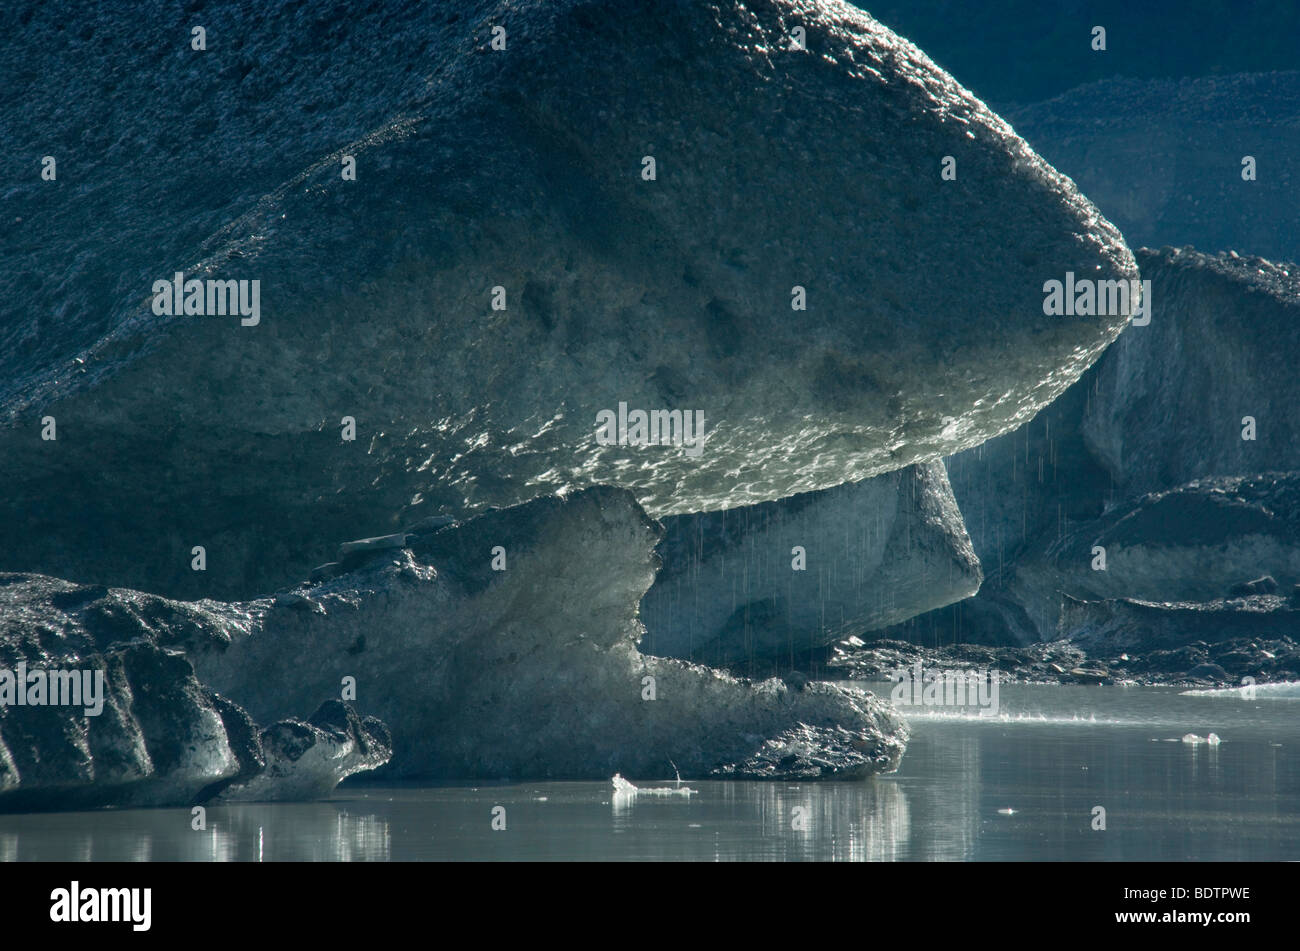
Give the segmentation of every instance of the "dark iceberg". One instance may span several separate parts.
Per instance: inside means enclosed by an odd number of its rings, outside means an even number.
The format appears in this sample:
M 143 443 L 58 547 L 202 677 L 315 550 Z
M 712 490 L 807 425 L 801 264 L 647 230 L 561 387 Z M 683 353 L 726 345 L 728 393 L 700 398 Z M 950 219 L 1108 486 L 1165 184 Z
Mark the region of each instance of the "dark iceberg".
M 221 797 L 256 799 L 310 798 L 326 794 L 348 775 L 383 764 L 392 753 L 386 726 L 372 717 L 360 717 L 350 706 L 333 700 L 322 705 L 308 720 L 286 719 L 260 731 L 244 708 L 200 682 L 182 648 L 191 638 L 229 636 L 225 629 L 204 627 L 212 616 L 204 609 L 133 592 L 75 585 L 37 575 L 0 574 L 0 811 L 191 805 Z
M 788 779 L 856 777 L 896 769 L 909 733 L 889 703 L 867 692 L 803 679 L 746 681 L 707 667 L 641 653 L 637 603 L 654 578 L 660 529 L 626 490 L 598 487 L 409 533 L 401 546 L 349 548 L 332 577 L 251 602 L 180 602 L 123 589 L 81 588 L 36 575 L 0 575 L 8 594 L 0 606 L 0 658 L 56 667 L 108 657 L 115 691 L 101 718 L 65 707 L 0 707 L 0 805 L 47 808 L 71 803 L 172 804 L 207 800 L 315 798 L 347 775 L 387 763 L 382 775 L 431 779 L 607 778 L 615 772 L 646 776 L 676 766 L 690 775 Z M 335 699 L 304 723 L 292 714 L 333 694 L 383 718 L 362 718 Z M 65 653 L 57 656 L 30 640 L 32 630 L 49 632 Z M 250 717 L 275 724 L 258 733 Z
M 1138 275 L 1120 235 L 1077 190 L 922 51 L 846 4 L 569 0 L 541 5 L 474 3 L 392 24 L 378 14 L 344 15 L 341 8 L 244 11 L 248 20 L 213 19 L 208 55 L 137 35 L 176 20 L 108 7 L 83 24 L 84 43 L 122 53 L 90 55 L 48 115 L 29 107 L 22 92 L 41 80 L 23 73 L 5 118 L 20 151 L 63 155 L 57 182 L 30 177 L 7 197 L 26 230 L 0 292 L 34 305 L 6 328 L 0 414 L 0 566 L 187 597 L 251 597 L 304 575 L 338 537 L 388 533 L 425 514 L 461 515 L 597 482 L 629 488 L 654 517 L 741 506 L 864 479 L 975 445 L 1024 422 L 1072 383 L 1126 324 L 1128 311 L 1072 318 L 1044 315 L 1043 283 L 1073 274 L 1122 281 Z M 621 409 L 703 416 L 705 439 L 694 447 L 597 439 L 597 419 Z M 254 318 L 203 313 L 219 281 L 259 281 L 259 313 Z M 22 43 L 37 46 L 60 28 L 56 7 L 28 12 Z M 113 136 L 80 131 L 111 102 Z M 283 74 L 264 65 L 287 55 L 302 64 Z M 190 571 L 193 547 L 205 548 L 206 571 Z M 38 275 L 67 275 L 29 295 Z M 493 26 L 506 29 L 506 48 L 492 48 Z

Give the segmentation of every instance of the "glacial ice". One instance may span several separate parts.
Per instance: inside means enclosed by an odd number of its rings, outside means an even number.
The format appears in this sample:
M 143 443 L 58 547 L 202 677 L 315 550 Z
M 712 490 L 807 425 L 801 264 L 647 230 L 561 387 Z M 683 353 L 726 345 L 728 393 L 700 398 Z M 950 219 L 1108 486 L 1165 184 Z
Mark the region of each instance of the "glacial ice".
M 1143 277 L 1152 281 L 1152 323 L 1125 331 L 1080 380 L 1024 427 L 946 459 L 950 485 L 987 578 L 977 596 L 886 633 L 905 638 L 913 631 L 954 631 L 963 639 L 1002 644 L 1029 643 L 1078 634 L 1080 624 L 1138 630 L 1160 614 L 1144 608 L 1140 620 L 1125 605 L 1091 603 L 1111 599 L 1198 603 L 1199 618 L 1183 608 L 1155 622 L 1161 637 L 1129 640 L 1138 654 L 1144 641 L 1176 641 L 1182 625 L 1182 642 L 1289 636 L 1296 626 L 1283 597 L 1271 619 L 1254 611 L 1226 616 L 1214 604 L 1239 583 L 1271 573 L 1285 594 L 1300 580 L 1300 432 L 1291 409 L 1300 399 L 1294 364 L 1300 313 L 1300 267 L 1284 261 L 1167 247 L 1134 252 Z M 1062 628 L 1062 594 L 1090 603 L 1085 617 L 1075 614 Z M 1260 428 L 1257 440 L 1243 439 L 1243 416 L 1250 414 Z M 1091 570 L 1097 547 L 1105 550 L 1107 570 Z M 1249 406 L 1234 410 L 1246 387 Z
M 641 606 L 644 651 L 716 665 L 740 665 L 752 660 L 788 659 L 846 636 L 877 629 L 971 595 L 978 590 L 982 577 L 941 463 L 935 462 L 776 502 L 717 512 L 664 518 L 665 536 L 658 549 L 664 564 Z
M 685 786 L 659 787 L 637 787 L 617 773 L 611 779 L 614 789 L 614 795 L 627 797 L 648 796 L 679 796 L 688 797 L 692 795 L 699 795 L 697 791 Z
M 1095 390 L 1082 420 L 1082 431 L 1089 447 L 1113 478 L 1117 488 L 1134 499 L 1144 492 L 1164 491 L 1201 478 L 1300 470 L 1300 422 L 1292 411 L 1300 401 L 1300 381 L 1294 371 L 1300 318 L 1300 266 L 1288 261 L 1271 261 L 1251 255 L 1205 254 L 1188 247 L 1143 249 L 1136 254 L 1144 278 L 1151 278 L 1155 312 L 1150 325 L 1122 334 L 1097 368 Z M 1243 438 L 1244 415 L 1255 419 L 1259 431 L 1252 440 Z
M 1223 188 L 1223 141 L 1242 142 L 1234 163 L 1250 152 L 1262 161 L 1300 151 L 1300 74 L 1294 70 L 1194 77 L 1194 68 L 1179 79 L 1117 78 L 1088 83 L 1046 101 L 1013 107 L 1003 114 L 1038 152 L 1069 176 L 1121 230 L 1131 245 L 1191 244 L 1204 249 L 1249 251 L 1279 260 L 1296 256 L 1293 187 L 1287 177 L 1261 174 L 1245 188 Z M 1132 161 L 1139 151 L 1144 161 Z
M 199 629 L 208 618 L 198 610 L 138 593 L 82 586 L 36 575 L 0 574 L 0 670 L 93 670 L 103 676 L 102 710 L 87 716 L 84 706 L 47 702 L 37 705 L 0 704 L 0 811 L 17 811 L 190 805 L 218 798 L 253 800 L 320 798 L 347 776 L 388 761 L 392 743 L 383 724 L 336 700 L 324 702 L 309 720 L 283 719 L 260 731 L 243 707 L 199 681 L 189 660 L 175 645 L 179 632 Z M 221 629 L 208 628 L 209 636 L 224 637 Z
M 1279 682 L 1219 688 L 1195 689 L 1182 691 L 1180 695 L 1236 700 L 1300 700 L 1300 682 Z
M 0 602 L 0 650 L 13 651 L 33 629 L 48 628 L 106 648 L 122 641 L 163 658 L 175 677 L 153 676 L 150 687 L 189 691 L 215 739 L 192 745 L 213 763 L 186 787 L 154 801 L 173 801 L 217 782 L 235 799 L 316 796 L 353 771 L 374 767 L 391 755 L 385 775 L 447 779 L 606 778 L 612 774 L 653 775 L 674 762 L 689 776 L 800 778 L 863 776 L 896 769 L 908 738 L 907 725 L 888 702 L 863 690 L 819 682 L 747 681 L 704 666 L 640 653 L 637 604 L 653 579 L 660 528 L 626 490 L 600 487 L 542 499 L 408 537 L 407 547 L 352 550 L 341 574 L 254 602 L 180 602 L 124 589 L 81 588 L 40 576 L 0 576 L 12 595 Z M 305 723 L 285 719 L 325 697 L 343 695 L 388 725 L 345 715 L 337 700 Z M 0 786 L 5 782 L 4 743 L 20 754 L 13 709 L 0 709 Z M 258 768 L 246 771 L 230 748 L 259 742 L 250 715 L 273 726 L 260 735 Z M 93 769 L 76 777 L 102 798 L 122 795 Z M 51 758 L 48 744 L 19 764 L 24 785 L 40 779 L 24 765 Z M 215 689 L 232 710 L 222 731 L 209 699 Z M 503 570 L 493 570 L 495 546 L 509 553 Z M 70 755 L 56 758 L 67 770 L 86 760 Z
M 1138 276 L 1122 237 L 1073 186 L 919 49 L 844 2 L 627 2 L 613 16 L 596 0 L 558 0 L 544 4 L 473 3 L 454 23 L 387 25 L 386 57 L 360 56 L 342 38 L 326 62 L 349 130 L 352 104 L 371 122 L 348 143 L 305 131 L 315 155 L 282 143 L 281 115 L 267 108 L 251 126 L 243 97 L 215 96 L 205 122 L 219 142 L 153 134 L 193 92 L 185 57 L 148 61 L 149 83 L 114 91 L 115 130 L 81 172 L 113 206 L 104 218 L 46 214 L 50 188 L 20 188 L 13 209 L 32 230 L 9 274 L 64 274 L 63 263 L 108 252 L 127 263 L 112 295 L 89 293 L 77 275 L 53 325 L 40 307 L 5 339 L 10 384 L 0 396 L 0 566 L 193 598 L 247 599 L 305 576 L 338 539 L 390 534 L 434 511 L 459 516 L 597 483 L 627 487 L 653 516 L 733 508 L 857 481 L 963 449 L 1021 424 L 1078 378 L 1126 324 L 1126 314 L 1061 319 L 1042 314 L 1042 285 L 1070 271 L 1123 280 Z M 150 284 L 177 271 L 196 278 L 260 279 L 261 321 L 253 328 L 223 316 L 154 316 Z M 698 458 L 677 447 L 600 444 L 595 420 L 619 406 L 704 413 L 708 437 Z M 272 154 L 281 179 L 213 214 L 194 212 L 188 200 L 243 146 Z M 74 135 L 54 125 L 103 111 L 102 89 L 118 87 L 121 63 L 90 59 L 84 96 L 42 118 L 41 142 Z M 260 8 L 240 28 L 243 56 L 275 62 L 286 27 Z M 148 215 L 134 207 L 141 167 L 186 169 L 185 200 L 151 187 Z M 318 69 L 302 68 L 273 93 L 281 111 L 319 98 Z M 484 47 L 482 24 L 506 15 L 513 39 L 507 52 Z M 331 20 L 342 36 L 377 28 L 371 17 L 350 11 Z M 56 446 L 32 436 L 44 416 L 58 419 Z M 357 159 L 357 181 L 341 180 L 339 149 Z M 395 90 L 387 115 L 377 118 L 373 89 Z M 789 50 L 790 23 L 806 27 L 808 49 Z M 183 570 L 197 545 L 208 552 L 205 572 Z M 943 156 L 956 158 L 958 179 L 941 179 Z M 26 300 L 26 284 L 1 288 L 11 300 Z M 805 288 L 807 310 L 794 310 L 793 288 Z M 657 177 L 639 174 L 652 151 Z

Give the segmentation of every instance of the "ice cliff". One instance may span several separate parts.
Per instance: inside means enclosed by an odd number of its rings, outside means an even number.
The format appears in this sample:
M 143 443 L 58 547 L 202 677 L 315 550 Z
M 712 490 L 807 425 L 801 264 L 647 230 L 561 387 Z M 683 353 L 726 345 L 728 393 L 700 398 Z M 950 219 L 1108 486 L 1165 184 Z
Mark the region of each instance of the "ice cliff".
M 987 580 L 975 597 L 898 625 L 886 633 L 930 643 L 935 636 L 992 644 L 1025 644 L 1068 636 L 1099 649 L 1168 651 L 1172 642 L 1244 643 L 1255 667 L 1224 666 L 1228 673 L 1275 671 L 1264 638 L 1291 638 L 1297 604 L 1291 593 L 1300 579 L 1300 437 L 1293 411 L 1300 399 L 1294 364 L 1300 345 L 1300 280 L 1295 263 L 1232 253 L 1206 254 L 1191 248 L 1167 247 L 1136 252 L 1143 277 L 1152 281 L 1152 322 L 1127 330 L 1080 380 L 1027 426 L 946 460 L 951 485 Z M 1239 605 L 1234 589 L 1267 575 L 1273 584 Z

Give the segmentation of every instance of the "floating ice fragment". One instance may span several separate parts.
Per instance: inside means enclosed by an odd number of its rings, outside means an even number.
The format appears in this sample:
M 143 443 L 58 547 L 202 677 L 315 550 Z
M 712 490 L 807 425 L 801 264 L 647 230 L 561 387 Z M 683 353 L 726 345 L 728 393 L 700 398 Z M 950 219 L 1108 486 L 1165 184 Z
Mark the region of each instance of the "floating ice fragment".
M 616 773 L 612 778 L 616 797 L 623 796 L 683 796 L 688 797 L 698 792 L 688 787 L 661 787 L 639 788 Z
M 1300 699 L 1300 682 L 1285 682 L 1258 684 L 1221 688 L 1197 689 L 1182 691 L 1180 695 L 1187 696 L 1209 697 L 1252 700 L 1293 700 Z

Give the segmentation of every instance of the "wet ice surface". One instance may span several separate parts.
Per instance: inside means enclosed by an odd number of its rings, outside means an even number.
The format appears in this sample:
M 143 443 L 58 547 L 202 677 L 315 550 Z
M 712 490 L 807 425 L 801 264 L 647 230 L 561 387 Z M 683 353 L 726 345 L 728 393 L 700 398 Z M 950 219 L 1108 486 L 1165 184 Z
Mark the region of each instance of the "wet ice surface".
M 689 781 L 693 796 L 616 796 L 610 782 L 380 787 L 345 785 L 327 802 L 300 804 L 240 804 L 208 808 L 206 831 L 192 831 L 189 810 L 129 810 L 112 812 L 0 816 L 0 860 L 652 860 L 1070 860 L 1300 860 L 1300 699 L 1242 700 L 1184 695 L 1175 689 L 1009 685 L 1000 690 L 997 718 L 911 708 L 914 735 L 898 773 L 868 781 L 811 783 Z M 675 786 L 671 766 L 662 775 L 626 777 L 640 787 Z M 1218 747 L 1181 742 L 1186 733 L 1221 736 Z M 1091 830 L 1093 807 L 1106 808 L 1106 831 Z M 505 807 L 505 830 L 492 830 L 495 806 Z

